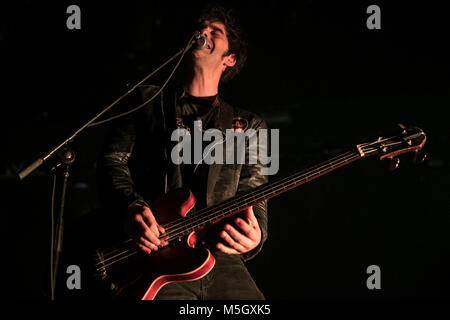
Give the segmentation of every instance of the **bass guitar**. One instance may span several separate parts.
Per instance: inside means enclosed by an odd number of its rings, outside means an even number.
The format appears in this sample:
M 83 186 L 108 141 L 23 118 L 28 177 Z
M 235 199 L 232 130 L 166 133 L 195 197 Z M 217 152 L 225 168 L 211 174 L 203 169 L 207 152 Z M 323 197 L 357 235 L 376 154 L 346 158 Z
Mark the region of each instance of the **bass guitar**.
M 201 230 L 227 217 L 233 216 L 258 202 L 269 199 L 317 178 L 323 175 L 361 159 L 376 156 L 381 160 L 388 159 L 392 161 L 394 169 L 399 164 L 398 156 L 407 153 L 414 153 L 418 156 L 426 141 L 426 135 L 421 129 L 414 127 L 407 128 L 401 125 L 401 129 L 399 134 L 391 136 L 380 137 L 373 141 L 356 145 L 354 149 L 337 156 L 307 169 L 296 172 L 288 176 L 263 185 L 207 208 L 192 212 L 196 200 L 189 189 L 178 189 L 168 193 L 151 205 L 151 209 L 157 221 L 167 231 L 162 237 L 170 244 L 150 254 L 145 254 L 138 250 L 131 239 L 126 240 L 111 248 L 105 249 L 97 249 L 94 254 L 95 266 L 93 276 L 105 284 L 112 295 L 117 298 L 152 300 L 161 288 L 168 283 L 179 281 L 190 281 L 202 278 L 214 267 L 215 259 L 208 249 L 200 246 L 196 247 L 196 243 L 201 236 Z

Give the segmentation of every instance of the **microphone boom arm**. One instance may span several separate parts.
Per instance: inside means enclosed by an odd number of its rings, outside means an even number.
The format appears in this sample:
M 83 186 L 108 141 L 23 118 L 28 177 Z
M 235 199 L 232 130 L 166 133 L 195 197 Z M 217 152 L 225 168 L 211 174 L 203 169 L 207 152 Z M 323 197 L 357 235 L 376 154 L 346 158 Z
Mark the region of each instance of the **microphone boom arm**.
M 63 141 L 54 148 L 49 152 L 42 157 L 37 159 L 32 163 L 24 169 L 19 172 L 18 175 L 19 179 L 22 180 L 38 168 L 45 162 L 54 154 L 60 150 L 64 146 L 75 139 L 75 137 L 85 129 L 93 125 L 102 123 L 111 120 L 109 119 L 96 123 L 95 124 L 95 119 L 96 120 L 108 111 L 123 99 L 131 93 L 139 86 L 172 61 L 177 57 L 182 54 L 186 52 L 198 41 L 203 37 L 203 43 L 201 46 L 202 48 L 206 46 L 207 42 L 206 37 L 200 34 L 200 32 L 196 31 L 189 41 L 187 45 L 173 56 L 156 69 L 151 73 L 145 77 L 125 93 L 120 96 L 113 102 L 97 114 L 78 129 L 69 137 Z

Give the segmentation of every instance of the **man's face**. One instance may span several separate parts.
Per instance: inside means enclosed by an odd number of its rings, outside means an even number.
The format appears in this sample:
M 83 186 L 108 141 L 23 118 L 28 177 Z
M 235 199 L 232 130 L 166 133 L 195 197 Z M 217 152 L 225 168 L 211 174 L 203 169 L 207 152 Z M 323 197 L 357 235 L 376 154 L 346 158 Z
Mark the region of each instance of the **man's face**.
M 212 21 L 203 21 L 200 32 L 207 37 L 208 45 L 203 49 L 197 49 L 193 51 L 194 60 L 197 65 L 215 70 L 218 69 L 223 72 L 226 67 L 232 67 L 235 63 L 235 54 L 228 55 L 229 46 L 226 32 L 224 24 L 218 21 L 210 22 Z

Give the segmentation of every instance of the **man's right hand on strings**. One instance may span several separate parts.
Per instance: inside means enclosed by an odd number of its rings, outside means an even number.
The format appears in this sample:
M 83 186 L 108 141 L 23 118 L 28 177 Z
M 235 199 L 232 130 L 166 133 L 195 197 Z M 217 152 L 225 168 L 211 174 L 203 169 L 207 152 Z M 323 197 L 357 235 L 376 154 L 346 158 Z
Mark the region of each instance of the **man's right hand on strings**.
M 128 213 L 125 220 L 125 230 L 135 241 L 140 250 L 149 254 L 153 251 L 157 251 L 159 247 L 167 245 L 167 241 L 158 238 L 165 233 L 165 229 L 157 223 L 155 218 L 150 208 L 139 203 L 134 203 L 128 207 Z

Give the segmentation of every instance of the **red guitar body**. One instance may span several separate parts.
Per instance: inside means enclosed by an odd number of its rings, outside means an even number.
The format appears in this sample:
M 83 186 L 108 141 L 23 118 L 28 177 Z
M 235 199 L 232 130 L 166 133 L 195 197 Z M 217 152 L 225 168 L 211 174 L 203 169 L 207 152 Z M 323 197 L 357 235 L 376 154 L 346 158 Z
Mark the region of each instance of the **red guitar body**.
M 207 248 L 194 248 L 198 237 L 198 231 L 190 233 L 187 237 L 179 239 L 175 245 L 164 247 L 150 254 L 138 253 L 129 259 L 125 259 L 123 263 L 119 262 L 108 266 L 108 259 L 104 258 L 104 267 L 98 272 L 106 283 L 116 298 L 123 299 L 153 300 L 158 292 L 164 285 L 172 282 L 196 280 L 203 277 L 214 267 L 215 259 Z M 159 224 L 163 225 L 185 217 L 194 206 L 196 201 L 194 195 L 187 189 L 178 189 L 166 194 L 151 206 L 152 211 Z

